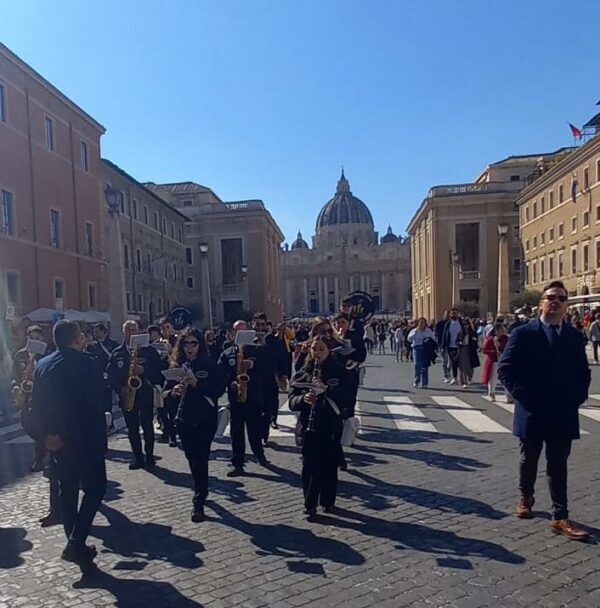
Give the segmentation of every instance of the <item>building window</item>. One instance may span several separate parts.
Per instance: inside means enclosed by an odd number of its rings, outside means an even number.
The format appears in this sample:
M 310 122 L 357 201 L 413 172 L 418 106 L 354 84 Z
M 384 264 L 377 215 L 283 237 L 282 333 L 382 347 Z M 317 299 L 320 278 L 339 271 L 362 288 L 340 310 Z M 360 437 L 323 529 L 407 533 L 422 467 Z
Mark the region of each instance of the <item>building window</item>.
M 60 214 L 58 210 L 51 209 L 50 214 L 50 245 L 57 248 L 60 247 Z
M 93 255 L 93 225 L 87 221 L 85 224 L 85 255 L 92 257 Z
M 540 281 L 545 281 L 545 259 L 542 258 L 540 261 Z
M 14 235 L 14 220 L 13 197 L 12 193 L 4 190 L 2 190 L 2 213 L 0 230 L 3 234 Z
M 540 234 L 540 246 L 543 246 L 545 243 L 545 231 L 542 231 Z
M 44 127 L 45 143 L 45 147 L 49 150 L 54 150 L 54 122 L 50 117 L 46 116 L 44 118 Z
M 583 266 L 583 270 L 584 272 L 588 270 L 589 270 L 589 246 L 588 244 L 584 244 L 582 248 Z
M 589 227 L 589 211 L 585 211 L 583 214 L 583 227 Z
M 54 282 L 54 295 L 55 301 L 58 300 L 62 300 L 64 304 L 64 295 L 65 291 L 64 286 L 64 280 L 60 279 L 55 279 Z
M 535 200 L 533 203 L 533 218 L 534 220 L 537 216 L 537 203 Z
M 538 263 L 534 262 L 532 264 L 532 281 L 534 284 L 537 283 L 537 264 Z
M 152 274 L 152 264 L 151 253 L 149 252 L 147 252 L 146 261 L 147 268 L 146 269 L 149 274 Z
M 122 214 L 125 214 L 125 198 L 124 193 L 123 191 L 119 191 L 120 196 L 119 197 L 120 205 L 120 209 Z
M 562 277 L 564 274 L 564 255 L 562 252 L 558 254 L 558 277 Z
M 125 269 L 129 269 L 130 265 L 129 254 L 129 248 L 128 246 L 125 242 L 123 245 L 124 263 L 124 267 Z
M 191 200 L 184 200 L 183 203 L 183 207 L 191 207 L 193 205 L 193 201 Z
M 510 177 L 510 181 L 512 182 L 516 182 L 520 181 L 520 176 L 518 175 L 511 175 Z
M 525 221 L 529 221 L 529 208 L 527 205 L 525 208 Z
M 600 182 L 600 159 L 597 159 L 596 164 L 596 181 L 599 182 Z
M 519 225 L 517 224 L 515 225 L 513 225 L 513 237 L 518 240 L 520 235 Z
M 170 236 L 174 241 L 175 239 L 175 227 L 173 222 L 171 222 L 170 225 Z
M 596 243 L 596 268 L 600 268 L 600 240 L 597 240 Z
M 159 229 L 158 213 L 154 211 L 153 216 L 153 225 L 155 230 L 158 231 Z
M 549 241 L 551 244 L 554 240 L 554 228 L 552 227 L 553 228 L 549 228 L 548 233 L 549 237 Z
M 530 247 L 530 242 L 528 238 L 525 242 L 525 251 L 529 251 Z
M 548 259 L 549 265 L 548 279 L 550 280 L 554 278 L 553 276 L 554 272 L 554 257 L 552 256 Z
M 519 258 L 514 258 L 513 261 L 513 272 L 514 274 L 518 274 L 520 273 L 521 265 L 521 259 Z
M 585 167 L 583 174 L 583 189 L 587 191 L 589 187 L 589 169 Z
M 183 242 L 183 232 L 181 228 L 178 228 L 178 242 L 181 243 Z
M 564 201 L 564 188 L 562 184 L 560 184 L 558 190 L 558 200 L 559 204 L 563 203 Z
M 126 292 L 126 307 L 128 311 L 131 311 L 132 309 L 132 297 L 130 292 Z
M 186 247 L 186 260 L 189 266 L 193 264 L 193 257 L 192 248 L 190 247 Z
M 537 247 L 537 236 L 534 236 L 533 239 L 533 249 L 536 249 Z
M 542 215 L 545 211 L 545 199 L 542 195 L 540 202 L 540 212 Z
M 172 277 L 173 281 L 176 281 L 177 279 L 177 266 L 176 262 L 173 262 L 172 267 Z
M 571 251 L 571 272 L 572 274 L 576 274 L 577 270 L 577 250 L 578 249 L 574 248 Z
M 162 313 L 163 311 L 163 302 L 162 297 L 159 297 L 158 300 L 158 313 Z
M 138 218 L 138 203 L 136 199 L 133 199 L 133 217 L 136 221 Z
M 88 307 L 91 309 L 95 309 L 97 305 L 97 289 L 95 284 L 88 284 Z
M 83 170 L 87 172 L 89 170 L 88 149 L 87 143 L 81 140 L 80 145 L 80 165 Z
M 552 209 L 554 205 L 554 191 L 552 190 L 550 191 L 549 192 L 549 208 Z
M 187 279 L 187 286 L 189 289 L 193 289 L 194 287 L 194 277 L 188 276 Z
M 147 205 L 144 205 L 143 214 L 144 224 L 147 225 L 149 224 L 149 213 Z
M 564 222 L 561 222 L 558 226 L 558 238 L 563 238 L 564 236 Z
M 165 234 L 166 236 L 167 230 L 167 222 L 166 218 L 163 217 L 162 220 L 162 234 Z
M 571 233 L 575 233 L 577 230 L 577 216 L 573 216 L 571 222 Z
M 143 311 L 144 309 L 144 301 L 143 294 L 138 294 L 137 297 L 137 311 Z
M 9 304 L 18 304 L 20 301 L 20 287 L 19 274 L 16 272 L 8 271 L 6 274 L 6 288 L 7 300 Z
M 7 99 L 6 86 L 2 83 L 0 83 L 0 122 L 6 122 L 6 111 Z
M 136 249 L 136 270 L 141 273 L 142 267 L 142 258 L 141 251 L 138 247 L 138 249 Z
M 132 216 L 131 207 L 131 200 L 128 198 L 127 197 L 126 204 L 126 211 L 128 216 L 130 217 Z

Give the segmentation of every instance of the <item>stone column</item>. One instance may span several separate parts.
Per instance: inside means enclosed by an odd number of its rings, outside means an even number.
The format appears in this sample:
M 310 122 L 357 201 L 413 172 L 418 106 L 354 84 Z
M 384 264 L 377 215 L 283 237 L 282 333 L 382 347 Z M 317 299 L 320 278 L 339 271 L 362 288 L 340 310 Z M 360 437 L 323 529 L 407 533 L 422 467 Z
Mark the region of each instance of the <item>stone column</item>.
M 324 304 L 323 311 L 327 316 L 329 313 L 329 296 L 328 281 L 327 277 L 323 277 L 323 284 Z
M 498 283 L 497 306 L 497 314 L 507 315 L 510 311 L 510 297 L 509 274 L 508 247 L 508 226 L 503 224 L 498 226 L 499 242 L 498 267 Z

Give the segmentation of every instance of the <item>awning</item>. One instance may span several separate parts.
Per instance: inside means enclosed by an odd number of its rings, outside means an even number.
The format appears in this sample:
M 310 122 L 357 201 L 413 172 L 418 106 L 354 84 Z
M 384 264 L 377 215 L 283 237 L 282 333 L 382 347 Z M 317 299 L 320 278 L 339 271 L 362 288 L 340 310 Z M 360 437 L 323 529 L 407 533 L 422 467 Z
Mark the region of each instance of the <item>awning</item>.
M 45 322 L 54 323 L 61 319 L 65 319 L 78 322 L 93 323 L 107 323 L 111 321 L 110 313 L 92 310 L 89 310 L 84 312 L 72 309 L 64 310 L 45 308 L 39 308 L 23 316 L 34 322 Z

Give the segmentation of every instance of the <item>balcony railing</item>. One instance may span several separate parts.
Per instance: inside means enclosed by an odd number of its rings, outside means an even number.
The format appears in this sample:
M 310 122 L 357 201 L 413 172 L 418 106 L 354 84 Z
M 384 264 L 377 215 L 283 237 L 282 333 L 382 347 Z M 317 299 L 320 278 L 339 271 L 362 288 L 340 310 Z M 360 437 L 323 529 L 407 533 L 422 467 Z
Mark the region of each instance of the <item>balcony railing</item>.
M 468 281 L 469 280 L 481 280 L 481 272 L 479 271 L 460 271 L 459 274 L 459 279 L 462 280 Z
M 222 284 L 220 287 L 220 292 L 223 297 L 242 297 L 243 291 L 243 283 L 237 284 Z
M 437 186 L 430 188 L 427 198 L 446 196 L 461 196 L 466 195 L 487 193 L 489 194 L 515 192 L 523 189 L 523 183 L 519 181 L 517 182 L 493 182 L 475 183 L 457 184 L 453 185 Z

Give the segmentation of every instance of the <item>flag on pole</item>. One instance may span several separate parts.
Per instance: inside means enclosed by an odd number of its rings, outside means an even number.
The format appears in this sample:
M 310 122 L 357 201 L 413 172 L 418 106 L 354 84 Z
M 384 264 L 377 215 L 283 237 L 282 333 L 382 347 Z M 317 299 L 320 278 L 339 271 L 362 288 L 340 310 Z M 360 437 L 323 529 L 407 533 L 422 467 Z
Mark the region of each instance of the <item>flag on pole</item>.
M 574 172 L 572 178 L 571 194 L 573 203 L 577 202 L 576 201 L 577 189 L 578 184 L 577 180 L 577 176 Z
M 571 130 L 571 132 L 574 138 L 582 139 L 582 131 L 571 123 L 569 121 L 569 126 Z

